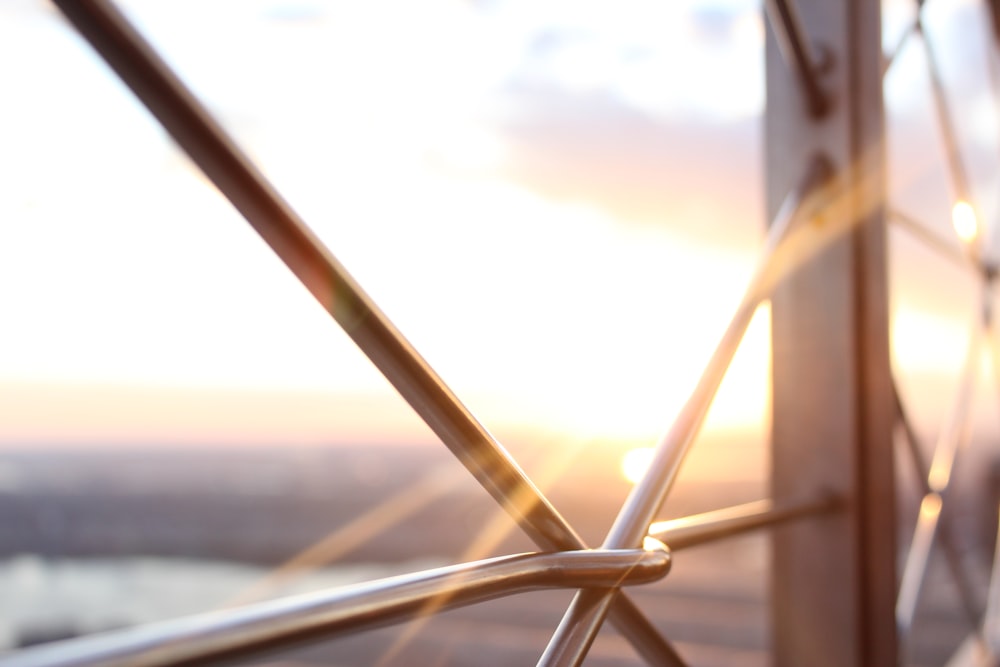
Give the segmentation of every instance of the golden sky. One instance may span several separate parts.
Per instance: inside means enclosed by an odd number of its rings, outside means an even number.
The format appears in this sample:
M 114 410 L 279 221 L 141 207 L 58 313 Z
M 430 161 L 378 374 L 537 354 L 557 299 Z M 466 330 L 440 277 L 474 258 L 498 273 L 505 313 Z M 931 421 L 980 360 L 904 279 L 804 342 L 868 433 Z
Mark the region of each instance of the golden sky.
M 697 378 L 751 271 L 764 230 L 759 120 L 762 107 L 762 26 L 755 2 L 630 2 L 631 10 L 657 19 L 638 23 L 596 4 L 501 2 L 491 9 L 445 0 L 421 4 L 384 0 L 370 3 L 124 3 L 126 8 L 332 250 L 443 377 L 491 428 L 548 429 L 585 437 L 655 440 Z M 139 440 L 244 442 L 430 439 L 428 434 L 359 352 L 80 40 L 39 3 L 17 2 L 0 8 L 0 60 L 31 65 L 0 69 L 5 104 L 0 113 L 0 401 L 0 443 Z M 911 376 L 948 378 L 959 368 L 971 306 L 949 295 L 965 279 L 944 269 L 929 283 L 927 267 L 939 262 L 894 233 L 894 349 L 900 368 Z M 710 417 L 709 427 L 736 429 L 760 424 L 768 406 L 768 320 L 759 312 Z M 951 205 L 946 186 L 929 190 L 940 156 L 898 140 L 889 154 L 902 164 L 891 185 L 901 199 L 937 220 Z M 927 110 L 909 85 L 890 99 L 905 129 Z M 975 123 L 967 142 L 978 150 L 994 136 Z

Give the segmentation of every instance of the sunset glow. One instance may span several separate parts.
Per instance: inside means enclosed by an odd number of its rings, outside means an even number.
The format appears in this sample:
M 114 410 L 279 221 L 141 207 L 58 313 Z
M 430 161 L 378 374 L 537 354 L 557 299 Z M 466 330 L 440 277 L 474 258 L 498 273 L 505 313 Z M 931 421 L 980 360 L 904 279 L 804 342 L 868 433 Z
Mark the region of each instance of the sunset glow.
M 621 461 L 621 471 L 624 478 L 630 483 L 635 484 L 642 478 L 652 461 L 655 450 L 650 447 L 643 447 L 630 450 L 625 453 Z
M 269 3 L 123 3 L 124 7 L 336 256 L 454 391 L 490 428 L 545 429 L 575 437 L 650 444 L 662 436 L 698 379 L 751 274 L 765 229 L 757 117 L 763 105 L 762 22 L 758 3 L 733 1 L 721 12 L 695 2 L 630 4 L 657 20 L 644 22 L 603 4 L 503 3 L 493 14 L 462 3 L 430 2 L 418 9 L 397 0 L 290 11 Z M 0 275 L 0 306 L 5 324 L 0 347 L 0 391 L 14 415 L 0 424 L 0 440 L 133 438 L 145 431 L 167 439 L 266 440 L 288 433 L 312 443 L 359 434 L 362 414 L 373 424 L 372 438 L 427 440 L 427 428 L 394 414 L 408 409 L 362 354 L 99 60 L 52 12 L 0 7 L 0 57 L 32 66 L 0 71 L 5 100 L 0 167 Z M 766 421 L 770 391 L 770 316 L 766 303 L 756 315 L 708 416 L 705 429 L 755 429 Z M 904 367 L 936 372 L 953 367 L 953 316 L 942 317 L 921 305 L 901 309 L 892 333 L 896 358 Z M 959 201 L 953 210 L 956 232 L 969 242 L 978 232 L 973 207 Z M 730 87 L 700 85 L 723 74 L 732 78 Z M 232 58 L 218 58 L 220 34 Z
M 958 201 L 954 206 L 952 210 L 952 223 L 955 230 L 960 239 L 966 243 L 970 243 L 975 239 L 978 234 L 978 226 L 977 217 L 975 211 L 971 205 L 964 201 Z

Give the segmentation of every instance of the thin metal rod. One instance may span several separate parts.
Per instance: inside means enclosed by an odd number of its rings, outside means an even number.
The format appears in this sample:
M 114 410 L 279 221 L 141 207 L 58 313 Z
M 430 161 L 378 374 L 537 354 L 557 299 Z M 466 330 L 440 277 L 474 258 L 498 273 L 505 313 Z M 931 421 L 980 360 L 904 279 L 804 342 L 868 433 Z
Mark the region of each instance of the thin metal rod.
M 970 180 L 960 150 L 954 120 L 949 104 L 934 46 L 925 31 L 919 10 L 923 5 L 922 1 L 918 6 L 917 26 L 923 43 L 937 120 L 946 155 L 948 166 L 947 170 L 955 197 L 969 205 L 973 204 Z M 984 229 L 980 229 L 968 247 L 969 252 L 978 266 L 983 264 L 984 241 L 983 236 Z
M 940 520 L 944 496 L 950 483 L 952 471 L 960 448 L 967 437 L 972 396 L 979 360 L 981 333 L 980 326 L 975 326 L 971 334 L 965 365 L 960 384 L 946 421 L 939 436 L 926 480 L 927 490 L 921 502 L 917 522 L 905 563 L 896 605 L 896 622 L 901 638 L 908 637 L 924 580 L 931 550 L 934 544 Z
M 55 0 L 55 4 L 161 123 L 182 148 L 238 210 L 448 448 L 541 549 L 573 550 L 586 548 L 586 544 L 530 480 L 493 436 L 480 424 L 313 233 L 209 113 L 120 12 L 109 0 Z M 641 612 L 624 597 L 612 614 L 613 623 L 647 660 L 654 663 L 670 660 L 675 653 Z
M 967 174 L 959 149 L 952 116 L 947 99 L 946 93 L 933 46 L 925 32 L 923 24 L 918 15 L 917 28 L 921 35 L 924 47 L 934 102 L 940 131 L 949 167 L 949 174 L 955 197 L 971 204 L 969 181 Z
M 809 112 L 812 117 L 818 119 L 826 115 L 831 106 L 830 96 L 824 91 L 820 83 L 819 68 L 813 54 L 809 53 L 806 32 L 794 6 L 794 0 L 766 0 L 765 5 L 766 14 L 773 29 L 783 58 L 789 67 L 795 71 L 805 96 Z
M 668 573 L 672 558 L 665 548 L 608 551 L 595 550 L 513 555 L 451 566 L 226 610 L 66 641 L 28 650 L 0 659 L 1 667 L 123 667 L 200 664 L 221 659 L 233 659 L 294 643 L 322 639 L 407 620 L 431 601 L 443 610 L 532 590 L 639 584 L 658 580 Z
M 648 535 L 667 545 L 672 553 L 680 550 L 759 529 L 782 524 L 797 519 L 811 517 L 843 508 L 843 500 L 833 497 L 794 504 L 776 505 L 770 498 L 681 518 L 655 522 L 650 527 Z
M 940 535 L 938 542 L 941 547 L 953 581 L 958 591 L 963 610 L 971 628 L 976 631 L 980 625 L 983 612 L 975 594 L 976 586 L 969 577 L 959 552 L 953 524 L 946 516 L 942 516 L 939 529 Z M 922 499 L 932 492 L 927 480 L 928 476 L 928 466 L 923 453 L 924 449 L 904 407 L 898 388 L 894 380 L 893 389 L 897 413 L 897 424 L 907 444 L 908 453 L 915 472 L 915 477 L 920 485 L 919 492 Z
M 905 230 L 932 250 L 962 267 L 981 273 L 982 270 L 974 254 L 967 248 L 963 251 L 956 247 L 941 236 L 930 230 L 930 228 L 913 217 L 897 209 L 887 210 L 890 220 L 895 221 L 900 228 Z
M 735 313 L 702 374 L 701 378 L 666 435 L 657 446 L 652 461 L 643 477 L 632 490 L 603 543 L 604 549 L 639 545 L 672 486 L 681 465 L 699 431 L 715 395 L 758 305 L 774 286 L 773 261 L 781 244 L 803 215 L 812 194 L 830 179 L 829 165 L 823 159 L 816 159 L 807 170 L 800 184 L 787 197 L 769 230 L 766 242 L 754 274 Z M 581 591 L 574 598 L 538 664 L 546 667 L 579 665 L 585 657 L 617 592 L 613 589 L 606 591 Z
M 906 28 L 900 37 L 895 46 L 884 58 L 883 63 L 882 75 L 884 79 L 898 58 L 903 49 L 907 44 L 914 34 L 918 33 L 919 19 L 914 19 Z M 918 14 L 920 10 L 918 7 Z

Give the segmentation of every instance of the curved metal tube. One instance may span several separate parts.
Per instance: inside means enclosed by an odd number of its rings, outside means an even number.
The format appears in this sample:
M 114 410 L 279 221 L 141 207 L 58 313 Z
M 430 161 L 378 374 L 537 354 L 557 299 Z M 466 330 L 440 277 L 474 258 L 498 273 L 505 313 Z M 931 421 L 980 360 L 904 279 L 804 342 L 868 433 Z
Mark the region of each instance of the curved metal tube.
M 593 550 L 512 555 L 462 564 L 256 604 L 62 642 L 28 650 L 0 659 L 0 667 L 132 667 L 162 665 L 204 664 L 207 660 L 232 659 L 251 652 L 276 648 L 299 641 L 331 638 L 346 633 L 391 624 L 417 616 L 427 604 L 440 611 L 530 590 L 557 588 L 608 587 L 651 582 L 663 578 L 671 567 L 670 551 L 660 545 L 653 549 Z

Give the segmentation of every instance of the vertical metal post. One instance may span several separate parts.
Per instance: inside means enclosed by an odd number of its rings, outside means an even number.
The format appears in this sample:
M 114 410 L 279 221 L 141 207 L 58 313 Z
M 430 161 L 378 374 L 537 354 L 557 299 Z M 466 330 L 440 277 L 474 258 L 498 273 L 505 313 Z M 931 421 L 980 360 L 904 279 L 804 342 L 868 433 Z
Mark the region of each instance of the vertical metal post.
M 873 0 L 797 0 L 802 27 L 815 47 L 822 47 L 831 59 L 822 84 L 831 102 L 820 119 L 807 114 L 802 86 L 794 70 L 783 60 L 773 28 L 768 30 L 766 53 L 767 82 L 766 145 L 767 193 L 770 218 L 813 155 L 824 154 L 834 166 L 839 187 L 834 207 L 812 224 L 851 224 L 846 232 L 779 286 L 772 299 L 774 362 L 772 488 L 778 504 L 825 488 L 848 499 L 846 512 L 779 528 L 775 533 L 773 557 L 773 608 L 775 664 L 780 667 L 807 665 L 818 667 L 887 667 L 898 664 L 894 618 L 895 574 L 895 515 L 891 437 L 894 409 L 889 367 L 884 208 L 884 165 L 879 2 Z

